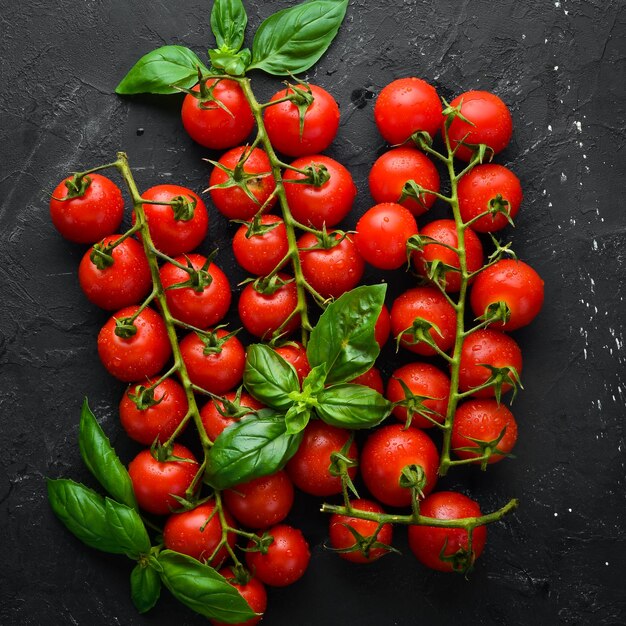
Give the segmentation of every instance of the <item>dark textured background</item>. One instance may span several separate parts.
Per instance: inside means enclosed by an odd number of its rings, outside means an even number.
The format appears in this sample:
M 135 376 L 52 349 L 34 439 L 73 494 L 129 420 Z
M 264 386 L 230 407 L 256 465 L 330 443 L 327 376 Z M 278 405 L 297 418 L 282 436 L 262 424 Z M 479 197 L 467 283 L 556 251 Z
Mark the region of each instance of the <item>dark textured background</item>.
M 482 474 L 474 468 L 458 470 L 439 485 L 469 490 L 490 511 L 516 495 L 521 500 L 519 512 L 489 530 L 488 546 L 470 579 L 427 572 L 409 555 L 388 557 L 373 566 L 356 568 L 323 549 L 325 523 L 312 500 L 300 499 L 290 520 L 302 526 L 312 546 L 312 564 L 304 579 L 289 589 L 271 591 L 265 625 L 399 624 L 558 624 L 625 624 L 626 512 L 624 459 L 624 281 L 626 233 L 623 202 L 625 102 L 625 3 L 621 0 L 555 1 L 355 0 L 331 50 L 307 76 L 331 91 L 342 105 L 341 133 L 329 153 L 350 167 L 360 191 L 350 226 L 371 203 L 367 190 L 367 170 L 383 146 L 372 121 L 373 96 L 391 79 L 414 74 L 434 83 L 446 98 L 475 87 L 493 90 L 509 104 L 516 124 L 513 142 L 497 161 L 510 165 L 523 181 L 525 200 L 512 236 L 516 251 L 546 279 L 547 301 L 536 323 L 515 335 L 524 349 L 524 391 L 513 406 L 521 429 L 516 457 Z M 0 620 L 1 624 L 125 624 L 206 623 L 164 594 L 157 608 L 145 617 L 135 613 L 129 598 L 130 562 L 83 547 L 54 518 L 45 500 L 44 477 L 65 475 L 93 484 L 80 462 L 76 441 L 79 406 L 85 394 L 125 461 L 138 450 L 119 429 L 115 407 L 123 387 L 106 375 L 98 360 L 94 338 L 107 315 L 87 303 L 77 284 L 76 269 L 83 250 L 60 239 L 49 221 L 46 197 L 67 172 L 110 161 L 119 148 L 128 151 L 140 188 L 171 181 L 202 190 L 207 181 L 206 151 L 192 144 L 181 129 L 178 97 L 116 98 L 112 89 L 139 56 L 160 45 L 179 42 L 202 54 L 209 44 L 209 1 L 160 2 L 99 0 L 1 1 L 1 76 L 0 279 L 3 303 L 0 309 L 0 517 L 2 550 Z M 228 238 L 233 229 L 213 214 L 207 250 L 218 244 L 222 266 L 232 265 Z M 251 26 L 288 2 L 249 0 L 247 4 Z M 267 97 L 277 89 L 277 82 L 255 75 L 256 88 Z M 394 366 L 392 351 L 387 351 L 383 371 L 389 376 Z M 397 529 L 398 545 L 406 547 L 405 532 Z

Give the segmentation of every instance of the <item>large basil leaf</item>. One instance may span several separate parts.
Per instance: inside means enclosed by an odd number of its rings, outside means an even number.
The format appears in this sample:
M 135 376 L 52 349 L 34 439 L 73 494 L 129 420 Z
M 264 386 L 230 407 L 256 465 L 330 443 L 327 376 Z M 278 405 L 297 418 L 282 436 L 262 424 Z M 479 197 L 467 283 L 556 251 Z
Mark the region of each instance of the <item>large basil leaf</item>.
M 212 8 L 210 20 L 212 30 L 215 36 L 218 48 L 226 48 L 233 52 L 237 52 L 243 44 L 245 31 L 247 23 L 247 15 L 245 9 L 241 0 L 215 0 Z
M 131 508 L 105 497 L 105 514 L 110 533 L 119 546 L 124 548 L 126 553 L 132 557 L 137 558 L 142 554 L 146 554 L 151 550 L 151 545 L 149 537 L 143 522 L 137 510 Z
M 376 391 L 366 386 L 354 384 L 342 384 L 327 388 L 318 395 L 318 405 L 316 411 L 322 420 L 329 424 L 340 427 L 353 429 L 368 428 L 376 426 L 390 414 L 393 405 Z
M 378 356 L 380 349 L 375 340 L 374 329 L 383 305 L 387 285 L 380 285 L 362 286 L 344 294 L 334 302 L 330 304 L 320 318 L 310 337 L 307 349 L 308 361 L 313 368 L 326 362 L 327 368 L 326 380 L 328 384 L 344 382 L 353 379 L 369 370 Z
M 131 598 L 135 606 L 140 613 L 144 613 L 151 609 L 159 599 L 161 587 L 161 581 L 158 573 L 151 567 L 137 564 L 131 573 L 130 581 L 131 583 Z
M 248 69 L 260 69 L 274 75 L 282 75 L 295 74 L 307 70 L 323 55 L 336 35 L 345 15 L 348 4 L 347 0 L 336 1 L 330 0 L 313 0 L 282 10 L 271 16 L 262 23 L 255 34 L 252 49 L 252 63 Z
M 204 73 L 208 73 L 207 69 L 194 52 L 183 46 L 167 45 L 152 51 L 140 58 L 118 85 L 115 90 L 117 94 L 126 95 L 143 93 L 166 94 L 179 93 L 172 85 L 187 88 L 191 87 L 198 81 L 198 66 Z
M 169 550 L 159 553 L 158 560 L 162 567 L 160 574 L 163 583 L 178 600 L 196 612 L 206 617 L 228 623 L 239 623 L 247 621 L 256 615 L 238 591 L 223 577 L 212 568 L 188 556 Z
M 117 500 L 133 508 L 137 507 L 131 480 L 126 469 L 118 457 L 89 407 L 86 398 L 82 406 L 79 430 L 79 447 L 84 463 L 108 493 Z

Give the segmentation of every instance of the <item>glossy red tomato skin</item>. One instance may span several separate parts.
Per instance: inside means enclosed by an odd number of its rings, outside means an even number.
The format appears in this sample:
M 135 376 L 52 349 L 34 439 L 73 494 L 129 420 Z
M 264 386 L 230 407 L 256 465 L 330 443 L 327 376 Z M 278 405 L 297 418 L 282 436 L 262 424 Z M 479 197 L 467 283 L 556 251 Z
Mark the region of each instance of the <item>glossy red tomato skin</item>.
M 190 277 L 189 273 L 168 262 L 161 267 L 160 274 L 162 285 L 166 289 L 165 294 L 168 306 L 172 315 L 179 320 L 186 323 L 202 329 L 215 325 L 222 320 L 228 311 L 232 296 L 230 283 L 225 273 L 215 264 L 211 263 L 206 270 L 212 279 L 210 284 L 201 291 L 197 291 L 191 287 L 171 289 L 174 285 L 188 281 Z M 190 262 L 195 270 L 200 270 L 205 264 L 207 259 L 201 254 L 190 254 L 174 258 L 176 262 L 185 266 Z
M 311 370 L 306 351 L 300 342 L 292 342 L 276 348 L 274 350 L 295 368 L 300 384 Z
M 406 261 L 406 243 L 409 238 L 418 233 L 417 224 L 414 217 L 409 210 L 399 204 L 387 202 L 375 205 L 367 211 L 358 221 L 354 237 L 357 248 L 364 260 L 374 267 L 381 269 L 399 269 Z
M 170 377 L 161 382 L 154 390 L 154 399 L 159 403 L 141 411 L 134 402 L 128 396 L 137 392 L 132 385 L 124 394 L 120 402 L 119 411 L 121 424 L 129 437 L 145 445 L 150 445 L 158 438 L 162 444 L 173 434 L 187 413 L 188 407 L 188 401 L 183 387 Z M 158 378 L 153 378 L 141 383 L 144 387 L 148 387 L 157 382 Z
M 438 449 L 426 433 L 413 427 L 406 428 L 399 423 L 381 427 L 368 436 L 362 451 L 360 465 L 362 478 L 370 493 L 379 501 L 389 506 L 402 507 L 411 505 L 411 490 L 400 486 L 399 482 L 402 470 L 405 466 L 414 464 L 422 467 L 426 477 L 426 483 L 423 489 L 424 496 L 430 493 L 436 484 L 439 459 Z
M 143 450 L 130 462 L 128 470 L 138 504 L 143 510 L 156 515 L 167 515 L 174 509 L 179 508 L 179 504 L 173 496 L 184 497 L 187 489 L 191 485 L 199 466 L 192 452 L 182 445 L 175 443 L 172 448 L 172 455 L 181 458 L 187 459 L 187 461 L 175 461 L 159 462 L 154 458 L 149 450 Z
M 268 275 L 288 253 L 288 243 L 286 231 L 283 220 L 279 217 L 272 215 L 262 215 L 260 220 L 262 225 L 278 224 L 275 228 L 263 234 L 259 234 L 246 238 L 248 227 L 244 224 L 238 229 L 233 238 L 233 250 L 235 258 L 240 266 L 250 273 L 261 276 Z
M 501 330 L 512 331 L 527 325 L 531 323 L 541 310 L 544 298 L 544 282 L 533 268 L 521 261 L 512 259 L 502 259 L 479 274 L 471 290 L 470 301 L 473 312 L 477 317 L 483 315 L 490 304 L 501 301 L 506 303 L 510 310 L 510 318 L 506 323 L 494 322 L 490 326 Z
M 425 194 L 422 204 L 413 198 L 407 198 L 399 202 L 405 184 L 408 180 L 413 180 L 425 189 L 437 192 L 440 190 L 440 178 L 435 166 L 429 158 L 418 150 L 406 147 L 399 147 L 385 153 L 376 160 L 369 174 L 369 186 L 371 195 L 376 203 L 391 202 L 398 203 L 410 210 L 415 217 L 422 215 L 434 204 L 436 197 L 432 194 Z
M 208 230 L 209 218 L 205 203 L 196 193 L 189 189 L 179 185 L 163 184 L 152 187 L 142 194 L 143 199 L 162 202 L 172 201 L 175 197 L 182 196 L 196 201 L 193 217 L 189 220 L 175 219 L 175 214 L 172 206 L 163 204 L 144 204 L 143 208 L 148 224 L 150 233 L 153 243 L 158 250 L 170 256 L 176 256 L 190 252 L 203 242 Z M 136 219 L 133 211 L 133 224 Z
M 490 370 L 482 365 L 486 364 L 495 367 L 514 367 L 520 377 L 522 370 L 522 355 L 518 344 L 510 337 L 502 332 L 490 329 L 481 329 L 472 333 L 465 338 L 461 352 L 459 375 L 459 389 L 464 392 L 481 385 L 487 382 L 491 375 Z M 476 392 L 472 396 L 483 398 L 495 396 L 494 388 L 490 387 Z M 505 384 L 502 388 L 503 393 L 511 389 L 511 385 Z
M 203 104 L 209 108 L 201 108 L 203 101 L 190 94 L 186 95 L 182 106 L 181 115 L 184 128 L 191 138 L 204 147 L 216 150 L 224 150 L 235 146 L 241 143 L 248 137 L 254 126 L 254 118 L 249 105 L 241 88 L 234 80 L 222 79 L 216 84 L 216 80 L 212 79 L 206 82 L 207 88 L 213 87 L 212 93 L 214 97 L 222 103 L 225 108 L 221 107 L 213 101 L 208 101 Z M 200 89 L 198 85 L 192 88 L 197 93 Z
M 209 400 L 200 411 L 200 416 L 207 435 L 213 442 L 223 431 L 223 430 L 235 422 L 234 418 L 224 416 L 218 410 L 213 400 Z M 239 399 L 241 407 L 247 407 L 253 411 L 263 408 L 263 405 L 243 390 Z M 228 400 L 234 401 L 236 396 L 236 391 L 228 391 L 222 395 Z M 221 407 L 223 410 L 223 404 L 221 403 Z
M 286 586 L 294 583 L 303 576 L 308 566 L 310 558 L 309 546 L 301 531 L 288 525 L 281 524 L 270 528 L 267 532 L 275 538 L 265 555 L 258 552 L 246 552 L 246 562 L 251 572 L 265 584 L 278 587 Z M 252 547 L 252 542 L 249 542 L 248 548 Z
M 223 496 L 226 506 L 233 516 L 244 526 L 254 529 L 267 528 L 284 520 L 290 512 L 294 499 L 294 491 L 292 483 L 285 471 L 281 470 L 273 474 L 254 479 L 246 483 L 239 484 L 223 492 Z
M 336 245 L 329 249 L 320 248 L 308 250 L 319 244 L 316 236 L 311 233 L 305 233 L 298 240 L 297 244 L 300 251 L 300 256 L 302 271 L 307 282 L 321 295 L 326 298 L 336 298 L 357 286 L 364 272 L 365 264 L 354 243 L 351 235 L 347 235 Z M 331 232 L 328 234 L 338 240 L 342 237 Z
M 124 202 L 120 188 L 109 179 L 97 173 L 87 175 L 91 182 L 83 195 L 64 201 L 68 194 L 68 189 L 64 183 L 73 177 L 65 178 L 54 190 L 49 205 L 51 218 L 54 226 L 64 238 L 77 243 L 92 244 L 117 231 L 122 221 Z
M 496 155 L 507 146 L 511 138 L 513 129 L 511 115 L 505 103 L 497 95 L 484 91 L 468 91 L 453 99 L 450 103 L 451 108 L 461 105 L 461 112 L 473 125 L 456 118 L 452 122 L 448 131 L 451 146 L 455 147 L 460 141 L 470 144 L 487 144 Z M 456 152 L 456 157 L 467 162 L 471 159 L 473 151 L 461 144 Z
M 222 537 L 222 527 L 220 519 L 215 510 L 215 501 L 208 501 L 190 510 L 172 514 L 167 520 L 163 530 L 163 539 L 166 548 L 184 554 L 213 566 L 218 565 L 229 556 L 226 547 L 222 546 L 215 556 L 211 558 Z M 229 527 L 236 527 L 233 518 L 227 510 L 223 509 L 224 516 Z M 227 543 L 233 548 L 236 541 L 236 533 L 228 532 L 227 537 Z
M 481 452 L 463 451 L 458 448 L 475 447 L 476 443 L 466 437 L 487 442 L 495 440 L 499 437 L 502 431 L 506 428 L 505 434 L 495 448 L 505 454 L 512 450 L 517 440 L 518 430 L 516 421 L 510 410 L 502 403 L 498 404 L 494 399 L 471 399 L 458 406 L 456 410 L 452 429 L 451 446 L 456 456 L 462 459 L 469 459 L 479 457 Z M 492 454 L 488 461 L 489 465 L 498 462 L 505 458 L 502 454 Z
M 442 561 L 439 556 L 445 545 L 445 555 L 453 555 L 460 549 L 468 549 L 468 538 L 466 530 L 459 528 L 441 528 L 429 526 L 420 526 L 410 525 L 408 531 L 410 549 L 420 562 L 431 569 L 444 572 L 453 572 L 453 565 L 448 561 Z M 432 494 L 423 500 L 420 506 L 421 515 L 438 519 L 456 519 L 482 516 L 478 503 L 457 492 L 442 491 Z M 476 559 L 482 554 L 486 541 L 487 530 L 485 526 L 479 526 L 473 531 L 472 548 Z
M 128 238 L 116 246 L 110 253 L 113 259 L 113 264 L 103 269 L 99 269 L 91 260 L 90 256 L 94 248 L 87 251 L 80 262 L 78 273 L 79 283 L 88 300 L 100 308 L 107 310 L 117 310 L 140 302 L 149 292 L 152 286 L 150 268 L 142 246 L 136 240 Z M 101 240 L 104 246 L 119 239 L 120 235 L 111 235 Z
M 284 172 L 283 177 L 285 192 L 290 209 L 294 218 L 301 223 L 320 229 L 325 225 L 329 228 L 334 226 L 346 217 L 351 210 L 357 191 L 351 174 L 343 165 L 331 158 L 323 155 L 315 155 L 298 158 L 292 162 L 291 166 L 300 169 L 304 169 L 310 166 L 325 166 L 331 177 L 319 187 L 313 185 L 292 182 L 306 178 L 303 174 L 289 169 Z
M 456 333 L 456 313 L 443 294 L 435 287 L 416 287 L 406 291 L 395 300 L 391 309 L 391 323 L 392 333 L 395 338 L 411 326 L 415 318 L 420 317 L 436 325 L 441 332 L 441 334 L 431 328 L 430 334 L 436 344 L 441 350 L 446 351 L 454 344 Z M 413 344 L 407 343 L 413 339 L 404 335 L 400 345 L 412 352 L 425 356 L 431 356 L 436 354 L 435 349 L 424 342 Z
M 294 103 L 287 101 L 269 106 L 264 110 L 264 121 L 267 133 L 275 149 L 286 155 L 294 157 L 316 154 L 325 150 L 333 141 L 339 128 L 340 114 L 338 104 L 330 93 L 318 86 L 309 84 L 314 99 L 311 105 L 306 110 L 302 135 L 300 133 L 300 112 Z M 284 89 L 273 95 L 270 101 L 271 103 L 292 93 L 294 89 Z M 304 90 L 302 86 L 296 85 L 295 89 Z
M 245 351 L 243 346 L 236 336 L 230 338 L 222 344 L 220 352 L 204 354 L 205 345 L 195 332 L 191 332 L 180 341 L 180 351 L 190 379 L 192 383 L 216 395 L 220 395 L 232 389 L 241 383 L 245 364 Z M 229 334 L 221 328 L 214 331 L 219 340 Z
M 490 201 L 496 199 L 498 195 L 508 202 L 508 209 L 511 219 L 515 219 L 524 196 L 519 178 L 512 171 L 499 164 L 488 163 L 476 166 L 459 180 L 458 189 L 459 210 L 463 221 L 467 222 L 488 210 L 490 206 Z M 475 231 L 483 233 L 499 231 L 509 225 L 505 215 L 501 214 L 483 216 L 471 224 Z
M 374 109 L 375 121 L 379 131 L 385 140 L 391 144 L 400 144 L 404 142 L 416 131 L 427 131 L 433 138 L 443 122 L 441 101 L 434 88 L 423 80 L 415 77 L 408 77 L 395 80 L 383 88 L 376 101 Z
M 379 369 L 373 366 L 368 371 L 352 380 L 351 383 L 367 386 L 381 394 L 384 394 L 384 383 Z
M 164 366 L 171 355 L 171 346 L 169 341 L 165 324 L 160 315 L 148 307 L 142 311 L 134 321 L 137 330 L 136 334 L 126 339 L 115 335 L 116 320 L 132 316 L 140 307 L 133 305 L 122 309 L 113 315 L 105 324 L 100 331 L 97 342 L 99 356 L 104 366 L 111 375 L 125 382 L 141 381 L 158 373 Z
M 252 577 L 246 584 L 237 583 L 232 567 L 227 567 L 220 570 L 218 573 L 227 579 L 230 584 L 237 589 L 255 613 L 263 614 L 267 607 L 267 593 L 262 582 L 256 578 Z M 254 626 L 262 619 L 262 615 L 259 615 L 243 622 L 241 622 L 234 626 Z M 233 626 L 232 624 L 210 619 L 211 626 Z
M 249 146 L 238 146 L 228 151 L 221 156 L 218 162 L 225 167 L 234 170 L 244 153 L 248 154 L 243 167 L 244 172 L 248 174 L 259 174 L 259 176 L 248 180 L 246 184 L 256 201 L 252 200 L 241 188 L 235 186 L 226 188 L 219 188 L 211 189 L 209 193 L 212 201 L 221 214 L 229 219 L 248 220 L 252 219 L 263 206 L 263 212 L 269 212 L 276 202 L 276 197 L 270 198 L 276 187 L 275 181 L 271 173 L 271 165 L 266 153 L 258 147 L 251 150 Z M 212 170 L 209 180 L 209 187 L 227 182 L 229 178 L 228 174 L 216 166 Z
M 330 474 L 331 454 L 340 451 L 347 442 L 350 436 L 350 431 L 326 424 L 320 420 L 314 420 L 309 422 L 304 431 L 303 439 L 296 453 L 287 464 L 286 470 L 293 483 L 301 490 L 311 495 L 318 496 L 328 496 L 341 493 L 342 487 L 340 478 Z M 357 445 L 353 440 L 346 456 L 356 460 L 358 455 Z M 353 479 L 356 475 L 356 466 L 348 469 L 349 476 Z
M 365 538 L 373 536 L 378 526 L 378 522 L 360 519 L 355 517 L 333 514 L 330 519 L 329 528 L 329 537 L 332 548 L 338 550 L 354 547 L 356 543 L 354 536 L 348 528 L 350 526 Z M 370 549 L 367 557 L 359 550 L 351 552 L 338 552 L 339 556 L 346 560 L 357 563 L 370 563 L 377 560 L 389 552 L 386 548 L 376 547 Z M 384 513 L 383 509 L 378 503 L 364 499 L 358 499 L 351 502 L 351 506 L 356 510 L 379 513 Z M 391 546 L 393 534 L 393 524 L 385 523 L 376 535 L 376 541 Z
M 423 401 L 424 406 L 433 411 L 429 416 L 438 422 L 443 423 L 447 413 L 450 390 L 450 379 L 446 374 L 436 367 L 428 363 L 413 362 L 405 365 L 395 370 L 388 382 L 386 396 L 389 401 L 394 402 L 402 400 L 406 397 L 403 389 L 397 379 L 402 380 L 413 394 L 423 396 L 428 396 L 433 399 Z M 419 415 L 412 415 L 411 425 L 418 428 L 429 428 L 435 426 L 429 420 Z M 394 416 L 404 424 L 407 420 L 407 408 L 397 405 L 393 410 Z
M 453 267 L 460 268 L 459 254 L 443 246 L 433 243 L 424 245 L 423 251 L 414 251 L 411 256 L 416 271 L 422 276 L 427 277 L 427 263 L 438 259 L 442 262 Z M 429 237 L 449 246 L 458 247 L 458 235 L 454 220 L 448 219 L 442 219 L 428 223 L 421 228 L 420 235 Z M 481 268 L 483 264 L 483 249 L 479 238 L 469 226 L 465 231 L 465 247 L 467 271 L 471 273 Z M 461 280 L 461 273 L 450 270 L 445 275 L 445 290 L 449 293 L 455 293 L 460 290 Z
M 375 339 L 381 350 L 388 340 L 391 330 L 391 326 L 389 310 L 386 305 L 383 304 L 380 314 L 375 325 Z

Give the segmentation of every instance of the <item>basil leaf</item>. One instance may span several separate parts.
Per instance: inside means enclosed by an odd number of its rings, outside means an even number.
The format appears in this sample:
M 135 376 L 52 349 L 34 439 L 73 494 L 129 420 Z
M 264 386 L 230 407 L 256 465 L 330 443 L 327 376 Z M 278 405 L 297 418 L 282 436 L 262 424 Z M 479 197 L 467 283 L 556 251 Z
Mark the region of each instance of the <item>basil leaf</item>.
M 161 580 L 171 593 L 181 602 L 198 613 L 206 617 L 228 623 L 240 623 L 257 616 L 237 590 L 212 568 L 188 556 L 169 550 L 159 553 L 158 560 L 162 567 Z
M 229 51 L 225 52 L 219 49 L 209 50 L 209 56 L 213 67 L 219 70 L 223 70 L 227 74 L 231 76 L 241 76 L 245 74 L 245 71 L 251 60 L 251 55 L 249 50 L 246 48 L 235 54 Z
M 137 510 L 131 508 L 105 497 L 105 515 L 111 536 L 124 551 L 132 558 L 137 558 L 142 554 L 148 554 L 151 548 L 151 543 L 147 532 L 143 522 Z
M 259 344 L 253 344 L 247 349 L 246 363 L 243 376 L 243 383 L 249 393 L 262 403 L 277 410 L 285 411 L 292 405 L 292 399 L 287 395 L 293 391 L 299 391 L 299 382 L 295 369 L 277 353 L 267 345 Z
M 319 404 L 316 408 L 316 412 L 324 422 L 335 426 L 352 429 L 369 428 L 376 426 L 390 414 L 393 405 L 376 391 L 366 386 L 354 384 L 341 384 L 326 389 L 317 396 Z
M 82 458 L 86 466 L 107 492 L 117 500 L 133 508 L 137 507 L 131 480 L 126 469 L 118 457 L 89 407 L 86 398 L 82 406 L 79 430 L 79 446 Z
M 316 394 L 324 388 L 327 375 L 327 367 L 325 362 L 311 369 L 311 370 L 304 379 L 302 385 L 303 390 L 311 393 Z
M 151 566 L 144 566 L 137 564 L 131 573 L 130 581 L 131 583 L 131 598 L 135 607 L 139 613 L 144 613 L 153 608 L 159 598 L 161 589 L 161 581 L 158 573 Z
M 198 67 L 206 73 L 207 69 L 194 52 L 183 46 L 167 45 L 152 51 L 140 58 L 118 85 L 115 90 L 117 94 L 124 95 L 144 93 L 165 94 L 173 94 L 179 91 L 171 86 L 175 85 L 185 88 L 191 88 L 198 80 Z
M 310 409 L 302 403 L 296 403 L 288 410 L 285 416 L 286 432 L 290 435 L 294 435 L 304 430 L 310 420 L 311 414 Z
M 292 435 L 288 434 L 284 417 L 273 415 L 260 415 L 244 417 L 226 428 L 215 441 L 209 453 L 204 481 L 214 488 L 221 490 L 258 477 L 271 474 L 281 469 L 297 450 L 302 437 L 301 433 Z
M 218 48 L 227 48 L 236 53 L 243 46 L 244 36 L 247 23 L 247 15 L 245 9 L 241 0 L 215 0 L 212 8 L 210 20 L 212 32 L 215 36 Z
M 327 384 L 344 382 L 353 379 L 369 370 L 378 356 L 380 350 L 374 335 L 374 328 L 383 306 L 386 289 L 386 284 L 358 287 L 344 294 L 326 308 L 311 334 L 307 349 L 308 360 L 312 368 L 326 362 L 327 368 Z
M 323 55 L 336 35 L 345 15 L 348 4 L 347 0 L 336 1 L 330 0 L 311 0 L 290 8 L 279 11 L 264 21 L 257 30 L 252 46 L 253 62 L 248 69 L 260 69 L 274 75 L 282 75 L 295 74 L 307 70 Z

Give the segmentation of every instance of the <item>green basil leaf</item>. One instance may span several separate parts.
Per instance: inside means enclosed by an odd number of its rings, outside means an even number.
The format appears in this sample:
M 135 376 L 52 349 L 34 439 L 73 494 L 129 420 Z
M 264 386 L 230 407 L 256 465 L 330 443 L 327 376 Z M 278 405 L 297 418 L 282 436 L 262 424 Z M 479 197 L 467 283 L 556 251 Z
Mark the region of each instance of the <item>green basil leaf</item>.
M 82 406 L 79 430 L 79 446 L 82 458 L 86 466 L 107 492 L 117 500 L 133 508 L 137 507 L 131 480 L 126 469 L 118 457 L 89 407 L 86 398 Z
M 204 481 L 214 488 L 221 490 L 258 477 L 271 474 L 281 469 L 297 450 L 302 437 L 301 433 L 293 435 L 287 433 L 284 416 L 266 415 L 261 413 L 257 416 L 245 417 L 227 427 L 215 441 L 209 453 Z
M 111 535 L 120 547 L 124 547 L 126 553 L 133 558 L 137 558 L 142 554 L 148 554 L 151 548 L 151 543 L 142 519 L 136 509 L 131 508 L 105 497 L 105 513 L 106 519 Z
M 306 391 L 312 394 L 316 394 L 324 388 L 326 382 L 327 372 L 327 368 L 326 363 L 323 363 L 313 368 L 304 379 L 302 383 L 303 392 Z
M 256 615 L 238 591 L 223 577 L 212 568 L 188 556 L 169 550 L 165 550 L 159 554 L 158 560 L 162 566 L 161 579 L 163 583 L 178 600 L 196 612 L 206 617 L 228 623 L 239 623 L 247 621 Z
M 326 382 L 330 384 L 348 381 L 364 373 L 371 368 L 379 353 L 380 349 L 375 340 L 374 329 L 383 305 L 386 289 L 386 284 L 358 287 L 344 294 L 326 308 L 311 334 L 307 349 L 308 360 L 312 368 L 326 362 L 327 368 Z
M 347 0 L 312 0 L 278 12 L 271 16 L 262 23 L 255 34 L 252 48 L 253 62 L 248 69 L 260 69 L 274 75 L 282 75 L 295 74 L 309 69 L 325 52 L 336 35 L 345 15 L 348 4 Z
M 212 32 L 215 36 L 218 48 L 227 48 L 236 53 L 243 45 L 245 31 L 247 23 L 247 14 L 241 0 L 215 0 L 212 8 L 210 20 Z
M 137 564 L 131 573 L 131 598 L 135 607 L 140 613 L 144 613 L 153 608 L 159 598 L 161 589 L 161 581 L 158 573 L 152 567 Z
M 179 93 L 172 85 L 176 85 L 184 88 L 191 88 L 198 80 L 198 66 L 204 73 L 208 73 L 207 69 L 194 52 L 183 46 L 167 45 L 152 51 L 140 58 L 118 85 L 115 90 L 117 94 L 124 95 L 144 93 L 165 94 Z
M 296 403 L 288 410 L 285 416 L 286 432 L 290 435 L 294 435 L 300 433 L 307 425 L 311 417 L 311 413 L 309 408 L 301 403 Z
M 276 352 L 265 344 L 253 344 L 248 347 L 245 367 L 243 377 L 243 383 L 249 393 L 265 405 L 281 411 L 286 411 L 293 402 L 288 395 L 291 391 L 299 391 L 299 382 L 295 369 Z
M 209 50 L 209 56 L 213 67 L 219 70 L 223 70 L 227 74 L 231 76 L 241 76 L 245 74 L 245 71 L 249 64 L 251 59 L 251 52 L 246 48 L 235 54 L 229 51 L 225 52 L 219 49 Z
M 387 417 L 391 412 L 392 404 L 376 391 L 366 386 L 354 384 L 341 384 L 324 389 L 318 396 L 318 405 L 316 411 L 322 420 L 329 424 L 344 428 L 357 429 L 374 427 Z

